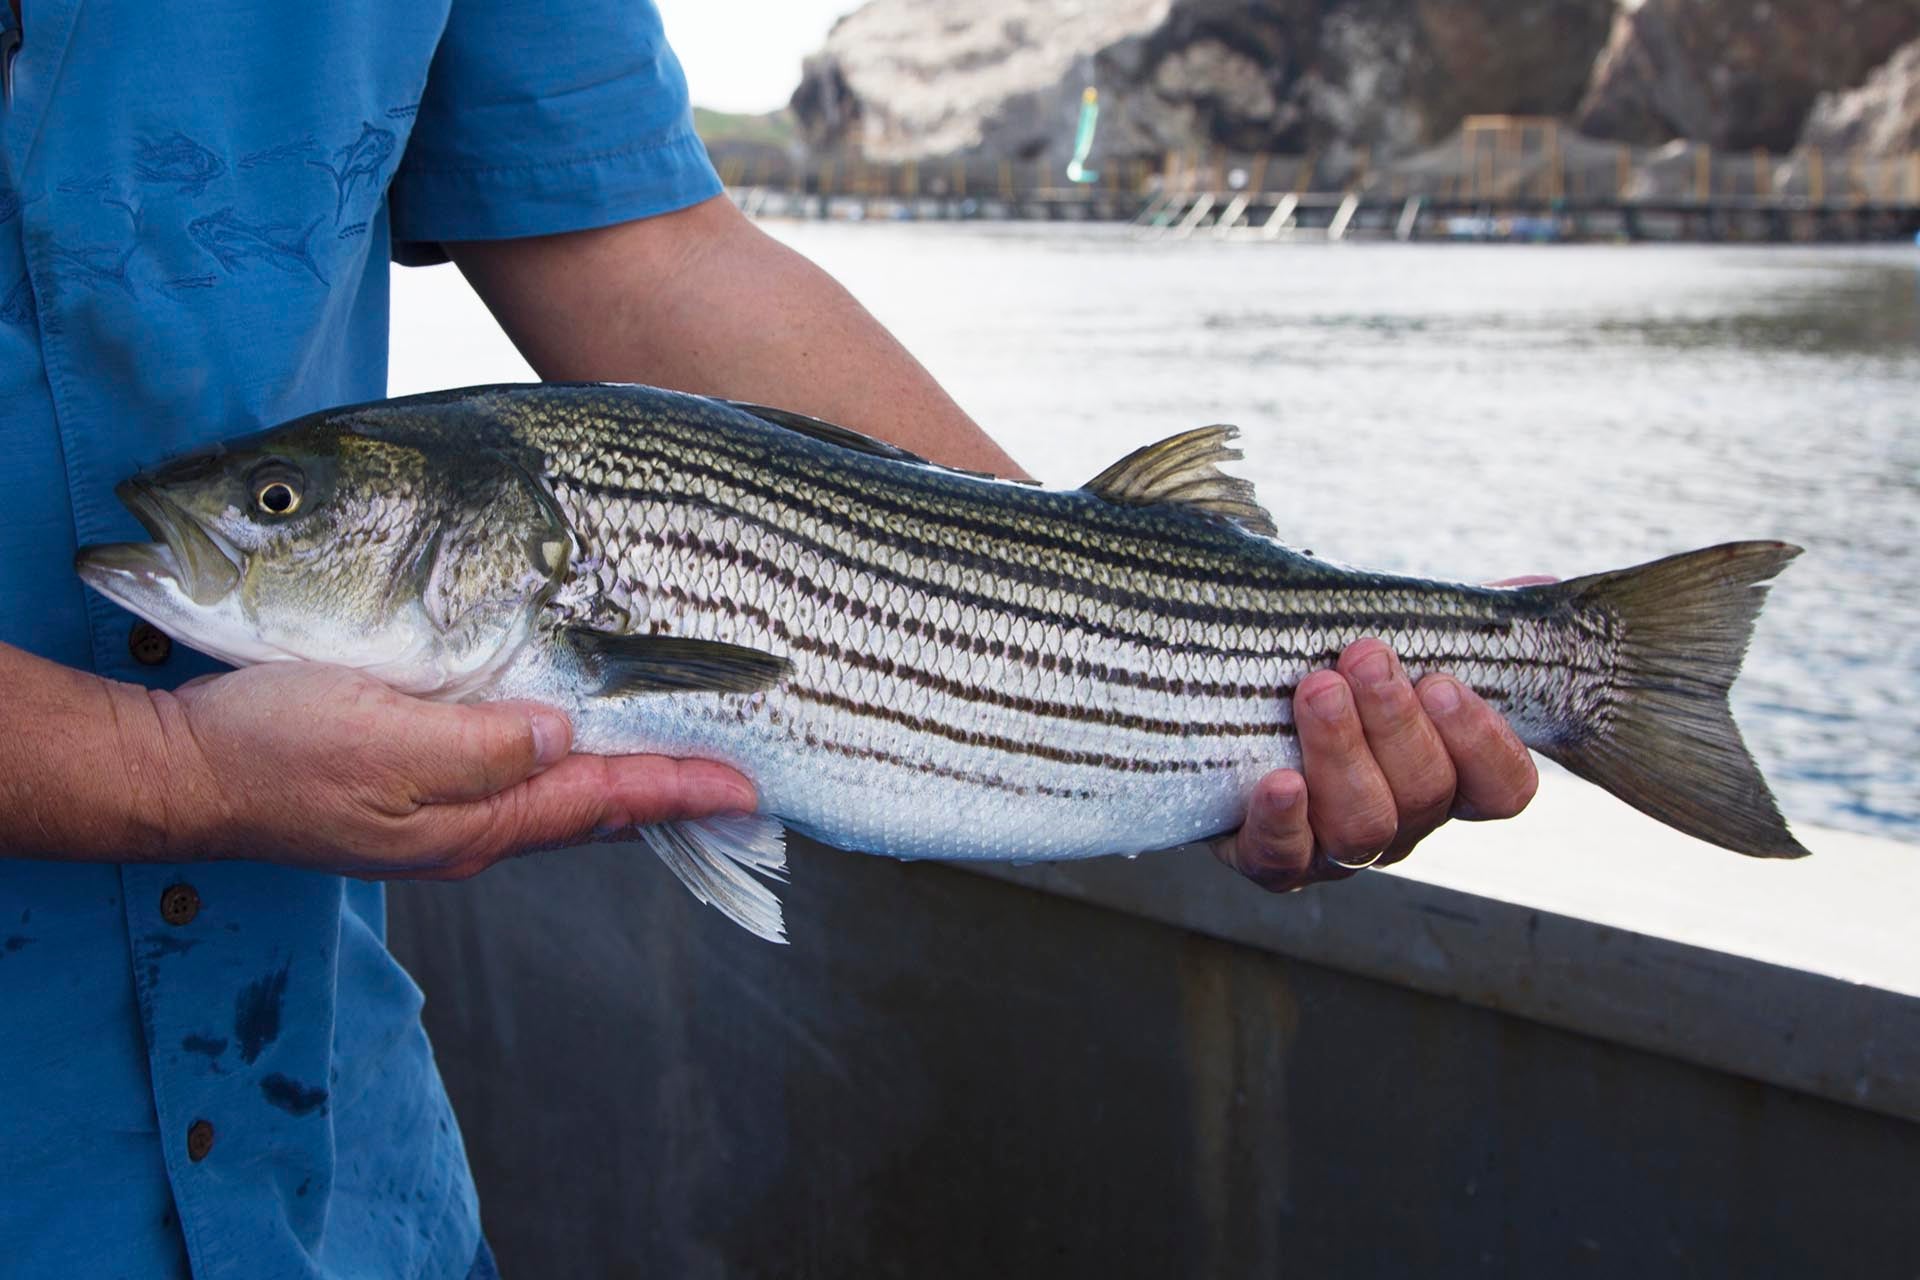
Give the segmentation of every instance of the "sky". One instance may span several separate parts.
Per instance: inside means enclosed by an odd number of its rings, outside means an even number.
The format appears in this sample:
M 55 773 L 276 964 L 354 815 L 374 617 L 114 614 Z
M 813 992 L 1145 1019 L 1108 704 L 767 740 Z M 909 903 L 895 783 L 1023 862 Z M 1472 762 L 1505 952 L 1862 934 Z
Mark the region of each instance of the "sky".
M 729 112 L 761 112 L 784 106 L 799 81 L 801 59 L 821 46 L 833 20 L 859 6 L 858 0 L 656 0 L 667 34 L 686 72 L 694 104 Z

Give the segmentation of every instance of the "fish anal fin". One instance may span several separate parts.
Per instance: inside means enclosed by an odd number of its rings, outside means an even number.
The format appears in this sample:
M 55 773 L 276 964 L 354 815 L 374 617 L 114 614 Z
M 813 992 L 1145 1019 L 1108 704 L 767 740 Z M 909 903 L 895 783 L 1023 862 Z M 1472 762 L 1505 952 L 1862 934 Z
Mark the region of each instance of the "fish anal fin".
M 1269 513 L 1257 502 L 1251 482 L 1222 473 L 1217 464 L 1240 460 L 1244 455 L 1229 444 L 1239 433 L 1234 426 L 1215 425 L 1187 431 L 1134 450 L 1091 479 L 1083 488 L 1108 502 L 1129 506 L 1179 505 L 1230 522 L 1251 533 L 1273 537 L 1278 531 Z
M 786 865 L 783 826 L 778 820 L 758 813 L 650 826 L 639 829 L 639 836 L 698 900 L 711 906 L 754 935 L 779 945 L 787 942 L 779 896 L 761 877 L 784 882 Z
M 668 692 L 754 693 L 774 685 L 791 673 L 792 664 L 785 658 L 756 649 L 720 642 L 669 636 L 613 633 L 580 626 L 566 627 L 566 639 L 589 674 L 599 679 L 598 695 L 607 696 Z

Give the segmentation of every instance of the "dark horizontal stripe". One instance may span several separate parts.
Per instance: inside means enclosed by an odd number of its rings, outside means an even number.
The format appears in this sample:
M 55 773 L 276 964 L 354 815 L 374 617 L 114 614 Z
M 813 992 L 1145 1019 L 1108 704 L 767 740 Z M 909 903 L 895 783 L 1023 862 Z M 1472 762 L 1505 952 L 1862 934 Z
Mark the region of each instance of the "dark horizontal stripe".
M 750 428 L 731 416 L 691 414 L 662 406 L 635 419 L 641 431 L 606 435 L 596 452 L 632 463 L 647 452 L 677 463 L 694 454 L 718 454 L 764 473 L 774 485 L 794 475 L 853 499 L 885 502 L 894 513 L 925 520 L 932 506 L 944 516 L 959 515 L 963 507 L 1005 529 L 1039 532 L 1061 548 L 1078 555 L 1086 551 L 1067 531 L 1097 532 L 1121 540 L 1140 539 L 1146 517 L 1137 509 L 1090 499 L 1074 503 L 1070 519 L 1059 511 L 1061 494 L 1014 485 L 991 489 L 996 501 L 973 500 L 955 487 L 966 480 L 935 466 L 882 471 L 876 461 L 855 453 L 832 454 L 830 463 L 813 454 L 814 444 L 787 440 L 786 429 L 754 417 Z M 1154 531 L 1158 546 L 1174 546 L 1210 559 L 1210 575 L 1245 573 L 1238 547 L 1221 546 L 1221 540 L 1233 536 L 1209 524 L 1159 521 Z M 1330 575 L 1350 576 L 1328 566 Z M 863 483 L 862 472 L 875 478 Z
M 1293 725 L 1270 718 L 1255 722 L 1180 721 L 1143 716 L 1110 708 L 1100 709 L 1033 698 L 982 685 L 968 684 L 897 660 L 840 646 L 829 640 L 797 634 L 782 620 L 753 605 L 697 596 L 673 585 L 667 594 L 678 603 L 747 619 L 775 636 L 793 651 L 809 653 L 837 663 L 900 680 L 963 701 L 992 706 L 1039 717 L 1184 739 L 1206 737 L 1293 736 Z M 1293 686 L 1279 686 L 1268 692 L 1276 700 L 1292 696 Z
M 755 552 L 691 534 L 647 534 L 640 542 L 660 550 L 687 550 L 733 564 L 761 576 L 782 589 L 801 593 L 827 609 L 857 621 L 872 620 L 888 629 L 903 632 L 944 647 L 957 648 L 992 659 L 1006 659 L 1034 669 L 1185 697 L 1252 699 L 1286 691 L 1255 683 L 1164 677 L 1122 666 L 1036 650 L 992 637 L 961 632 L 848 595 L 797 572 L 785 570 Z
M 827 691 L 811 689 L 788 683 L 781 690 L 795 698 L 850 714 L 893 723 L 914 732 L 947 739 L 975 749 L 988 750 L 1064 764 L 1097 768 L 1124 773 L 1199 773 L 1235 767 L 1239 762 L 1232 759 L 1178 760 L 1149 760 L 1050 746 L 952 726 L 913 715 L 900 709 L 863 702 Z
M 796 739 L 810 749 L 824 751 L 844 757 L 875 762 L 918 774 L 930 773 L 941 778 L 1008 792 L 1021 796 L 1035 795 L 1082 801 L 1098 799 L 1097 793 L 1085 788 L 1061 788 L 1033 781 L 1017 781 L 990 774 L 955 768 L 876 749 L 823 739 L 811 730 L 802 730 Z M 788 727 L 777 711 L 769 711 L 769 720 L 777 727 Z
M 1234 627 L 1272 635 L 1271 644 L 1254 649 L 1214 642 L 1175 641 L 1165 634 L 1133 630 L 1084 616 L 1063 615 L 1020 602 L 987 595 L 908 574 L 880 562 L 862 558 L 788 527 L 692 493 L 655 497 L 738 521 L 880 580 L 920 594 L 1053 627 L 1074 629 L 1107 639 L 1170 652 L 1259 659 L 1288 658 L 1306 661 L 1337 655 L 1340 649 L 1321 646 L 1304 649 L 1284 643 L 1287 632 L 1334 632 L 1349 629 L 1356 635 L 1385 635 L 1392 631 L 1445 630 L 1439 618 L 1357 613 L 1260 615 L 1258 622 L 1234 622 L 1230 613 L 1186 620 L 1222 629 Z M 626 497 L 620 490 L 605 491 L 584 483 L 576 490 L 604 499 Z M 1134 611 L 1162 617 L 1167 611 L 1141 607 Z M 970 566 L 990 574 L 986 565 Z M 1535 660 L 1552 667 L 1562 664 Z M 703 540 L 708 548 L 721 545 Z
M 1282 644 L 1278 635 L 1270 648 L 1248 649 L 1217 643 L 1174 642 L 1166 636 L 1121 628 L 1094 619 L 1065 617 L 1035 607 L 954 588 L 897 573 L 885 565 L 857 558 L 786 527 L 695 495 L 673 495 L 673 501 L 726 518 L 732 518 L 811 551 L 834 563 L 844 564 L 914 592 L 1059 629 L 1076 629 L 1105 639 L 1168 652 L 1259 660 L 1288 660 L 1311 664 L 1336 662 L 1346 643 L 1336 642 L 1303 648 Z M 641 536 L 639 540 L 664 550 L 690 551 L 754 569 L 784 588 L 806 591 L 822 604 L 858 618 L 877 607 L 829 588 L 794 571 L 780 567 L 750 549 L 688 532 Z M 1279 615 L 1293 624 L 1253 629 L 1277 632 L 1300 631 L 1380 636 L 1391 641 L 1396 631 L 1408 639 L 1423 630 L 1448 638 L 1470 634 L 1466 629 L 1432 628 L 1427 620 L 1375 614 L 1332 614 L 1323 616 Z M 1427 650 L 1418 660 L 1438 662 L 1482 661 L 1506 666 L 1606 674 L 1598 669 L 1563 660 L 1467 651 Z M 942 645 L 980 641 L 991 652 L 1002 642 L 966 636 L 942 626 L 934 636 Z M 1202 696 L 1260 696 L 1255 685 L 1206 685 Z M 1147 680 L 1140 685 L 1176 694 L 1196 694 L 1195 682 Z M 1045 669 L 1066 668 L 1073 659 L 1040 654 L 1036 662 Z M 1124 676 L 1100 675 L 1099 664 L 1083 664 L 1078 673 L 1130 684 Z M 889 611 L 884 617 L 890 625 L 907 625 L 916 621 Z
M 1298 619 L 1319 625 L 1422 625 L 1451 630 L 1479 629 L 1505 622 L 1475 614 L 1398 610 L 1293 613 L 1277 607 L 1219 606 L 1168 597 L 1165 585 L 1137 587 L 1126 580 L 1141 574 L 1140 555 L 1103 556 L 1078 542 L 1040 543 L 1020 529 L 977 530 L 985 549 L 918 538 L 893 523 L 867 524 L 818 501 L 799 485 L 753 479 L 740 472 L 713 467 L 692 457 L 662 457 L 684 475 L 692 475 L 751 496 L 856 539 L 944 565 L 960 565 L 993 582 L 1057 591 L 1106 605 L 1209 625 L 1269 629 L 1279 620 Z M 789 533 L 839 560 L 870 565 L 880 563 L 861 551 L 822 543 L 785 523 L 768 520 L 702 494 L 610 484 L 581 475 L 573 478 L 574 487 L 604 499 L 652 502 L 673 501 L 696 503 Z M 1390 595 L 1432 600 L 1437 610 L 1469 599 L 1454 588 L 1405 584 L 1371 585 L 1364 575 L 1349 575 L 1322 584 L 1248 581 L 1238 585 L 1267 594 Z M 1017 543 L 1042 557 L 1072 557 L 1110 572 L 1108 580 L 1090 580 L 1013 559 L 1008 552 Z M 1209 590 L 1225 584 L 1217 573 L 1173 572 L 1166 565 L 1164 583 Z M 945 593 L 953 590 L 943 581 L 912 575 L 896 564 L 887 567 L 902 578 Z M 1154 545 L 1136 536 L 1122 551 L 1147 551 Z M 901 508 L 895 513 L 906 519 L 920 519 L 923 513 Z M 849 497 L 864 501 L 874 495 L 864 490 Z

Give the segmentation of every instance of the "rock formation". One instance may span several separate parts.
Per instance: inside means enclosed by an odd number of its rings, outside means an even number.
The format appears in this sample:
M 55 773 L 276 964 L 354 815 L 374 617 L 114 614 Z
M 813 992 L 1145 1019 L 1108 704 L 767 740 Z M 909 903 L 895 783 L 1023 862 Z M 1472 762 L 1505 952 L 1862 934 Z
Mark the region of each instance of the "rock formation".
M 1822 94 L 1814 103 L 1802 135 L 1802 145 L 1836 151 L 1857 150 L 1880 156 L 1896 156 L 1920 150 L 1920 38 L 1905 45 L 1856 89 Z
M 1070 149 L 1083 88 L 1094 84 L 1101 94 L 1101 154 L 1155 158 L 1169 149 L 1212 145 L 1240 151 L 1296 151 L 1342 144 L 1400 149 L 1438 138 L 1471 112 L 1566 113 L 1578 102 L 1586 71 L 1606 36 L 1615 0 L 1527 0 L 1517 14 L 1511 0 L 1039 0 L 979 0 L 962 7 L 935 0 L 875 0 L 836 24 L 824 50 L 809 60 L 792 104 L 815 147 L 855 147 L 877 161 L 973 153 L 1061 162 Z
M 1798 140 L 1810 108 L 1821 92 L 1855 87 L 1896 48 L 1920 34 L 1920 3 L 1915 0 L 1622 0 L 1611 35 L 1574 119 L 1579 128 L 1593 135 L 1653 146 L 1680 136 L 1722 148 L 1787 150 Z
M 1222 148 L 1234 152 L 1403 154 L 1433 143 L 1471 114 L 1557 115 L 1598 138 L 1655 146 L 1681 137 L 1723 148 L 1791 149 L 1810 117 L 1835 122 L 1910 109 L 1916 55 L 1868 80 L 1896 48 L 1920 37 L 1920 0 L 968 0 L 873 0 L 835 25 L 824 49 L 809 60 L 791 105 L 814 149 L 854 149 L 877 161 L 969 155 L 1063 163 L 1070 151 L 1084 87 L 1098 87 L 1102 111 L 1096 157 L 1150 159 L 1173 149 Z M 1913 146 L 1910 126 L 1875 125 L 1860 136 L 1870 145 Z

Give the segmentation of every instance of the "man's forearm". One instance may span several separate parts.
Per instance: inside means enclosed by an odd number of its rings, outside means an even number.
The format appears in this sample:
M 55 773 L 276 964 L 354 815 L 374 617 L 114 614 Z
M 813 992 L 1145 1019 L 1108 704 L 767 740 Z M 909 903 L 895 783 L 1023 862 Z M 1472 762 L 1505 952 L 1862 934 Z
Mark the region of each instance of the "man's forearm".
M 169 831 L 185 798 L 172 793 L 163 700 L 136 686 L 109 681 L 0 644 L 0 685 L 8 694 L 0 703 L 0 856 L 54 857 L 81 860 L 125 860 L 165 856 Z
M 594 231 L 525 240 L 449 246 L 452 255 L 542 378 L 557 380 L 630 380 L 769 404 L 816 416 L 885 439 L 944 463 L 1005 475 L 1022 475 L 1019 466 L 963 412 L 921 365 L 840 285 L 813 264 L 763 233 L 721 197 L 689 210 Z

